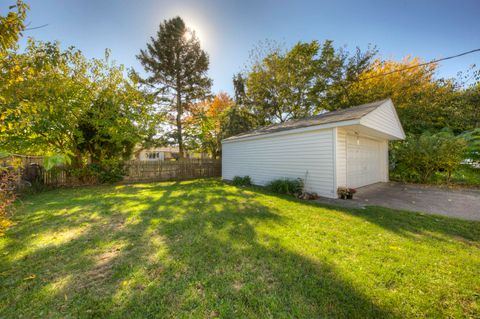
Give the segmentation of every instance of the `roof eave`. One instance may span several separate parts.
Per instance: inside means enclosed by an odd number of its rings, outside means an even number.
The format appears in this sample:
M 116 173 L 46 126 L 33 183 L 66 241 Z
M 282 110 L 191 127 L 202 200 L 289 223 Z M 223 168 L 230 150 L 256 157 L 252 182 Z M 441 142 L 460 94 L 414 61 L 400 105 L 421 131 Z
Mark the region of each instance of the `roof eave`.
M 353 119 L 355 120 L 350 120 L 335 122 L 309 126 L 305 127 L 291 129 L 280 131 L 249 136 L 241 137 L 234 137 L 225 139 L 220 142 L 223 144 L 227 144 L 233 142 L 243 141 L 257 139 L 266 138 L 276 136 L 280 136 L 289 134 L 293 134 L 326 129 L 337 127 L 348 126 L 353 125 L 360 124 L 360 119 Z

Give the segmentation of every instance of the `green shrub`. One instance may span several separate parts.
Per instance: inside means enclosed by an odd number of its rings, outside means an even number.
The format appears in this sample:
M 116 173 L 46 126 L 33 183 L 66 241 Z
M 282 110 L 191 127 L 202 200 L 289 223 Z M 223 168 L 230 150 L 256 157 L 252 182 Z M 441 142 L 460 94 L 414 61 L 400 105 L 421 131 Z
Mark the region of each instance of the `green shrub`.
M 293 179 L 289 179 L 285 178 L 283 179 L 277 179 L 273 180 L 266 185 L 267 189 L 268 189 L 273 192 L 281 194 L 293 195 L 297 195 L 302 193 L 303 192 L 304 184 L 303 180 L 301 178 Z
M 452 174 L 452 181 L 457 184 L 470 185 L 479 186 L 480 184 L 480 168 L 475 168 L 470 165 L 466 164 L 462 164 L 464 165 L 460 165 L 458 169 Z
M 90 169 L 93 173 L 93 175 L 97 177 L 100 183 L 112 183 L 116 182 L 121 181 L 125 173 L 122 165 L 117 163 L 112 165 L 92 164 L 90 165 Z
M 252 184 L 250 176 L 242 176 L 244 177 L 238 176 L 234 176 L 233 180 L 232 181 L 233 185 L 238 186 L 251 186 Z
M 427 183 L 431 182 L 437 172 L 444 172 L 446 176 L 446 181 L 449 182 L 453 172 L 458 168 L 465 156 L 466 143 L 465 139 L 458 137 L 447 131 L 443 131 L 435 134 L 425 133 L 419 136 L 409 135 L 405 141 L 394 144 L 391 151 L 391 157 L 394 168 L 392 172 L 392 177 L 407 182 L 418 182 Z
M 466 157 L 470 160 L 480 162 L 480 128 L 478 128 L 474 130 L 469 132 L 464 133 L 462 136 L 467 142 Z
M 81 182 L 86 184 L 103 183 L 114 183 L 122 180 L 125 173 L 125 169 L 123 163 L 119 162 L 113 162 L 111 163 L 92 163 L 82 168 L 76 169 L 71 169 L 69 172 L 74 176 L 78 178 Z

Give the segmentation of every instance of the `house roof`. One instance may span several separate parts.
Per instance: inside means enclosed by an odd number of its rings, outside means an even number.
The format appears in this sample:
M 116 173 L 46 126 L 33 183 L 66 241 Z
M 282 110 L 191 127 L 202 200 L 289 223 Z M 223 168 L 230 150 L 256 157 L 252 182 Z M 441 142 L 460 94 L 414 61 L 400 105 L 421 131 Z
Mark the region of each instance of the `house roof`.
M 145 151 L 150 152 L 166 152 L 177 153 L 179 152 L 179 148 L 177 147 L 154 147 L 150 148 L 144 149 Z
M 345 109 L 325 113 L 300 119 L 292 120 L 283 123 L 270 125 L 262 127 L 227 138 L 223 141 L 229 141 L 233 140 L 278 132 L 313 126 L 321 125 L 329 123 L 341 122 L 351 120 L 358 120 L 385 103 L 391 99 L 385 99 L 378 101 L 360 105 Z
M 178 153 L 179 151 L 178 147 L 156 147 L 144 148 L 139 145 L 137 145 L 134 150 L 134 153 L 138 153 L 143 151 L 150 152 L 165 152 Z

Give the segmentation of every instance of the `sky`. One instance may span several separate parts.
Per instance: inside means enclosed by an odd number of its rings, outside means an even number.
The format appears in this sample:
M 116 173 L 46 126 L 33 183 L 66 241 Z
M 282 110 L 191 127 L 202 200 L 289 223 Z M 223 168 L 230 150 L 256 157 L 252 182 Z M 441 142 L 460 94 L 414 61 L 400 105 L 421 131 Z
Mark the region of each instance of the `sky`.
M 31 0 L 27 21 L 31 27 L 49 24 L 42 28 L 25 32 L 25 36 L 48 41 L 58 40 L 65 48 L 72 45 L 81 50 L 88 58 L 103 57 L 105 48 L 111 48 L 111 57 L 119 63 L 143 73 L 142 67 L 135 57 L 157 31 L 160 23 L 165 19 L 181 16 L 189 27 L 195 30 L 203 47 L 211 57 L 209 75 L 213 80 L 213 92 L 225 91 L 232 93 L 232 75 L 245 69 L 250 52 L 260 41 L 271 40 L 290 46 L 300 41 L 324 40 L 331 39 L 338 48 L 344 46 L 353 51 L 357 46 L 364 50 L 371 44 L 376 45 L 382 58 L 398 60 L 407 55 L 418 56 L 426 61 L 480 48 L 480 0 L 466 0 L 444 1 L 440 0 L 392 1 L 335 1 L 229 0 L 184 0 L 171 1 L 163 0 L 81 0 Z M 454 77 L 460 71 L 466 71 L 471 64 L 480 65 L 480 52 L 440 63 L 438 77 Z M 0 0 L 0 14 L 4 14 L 7 7 L 15 0 Z M 23 38 L 20 45 L 26 44 Z

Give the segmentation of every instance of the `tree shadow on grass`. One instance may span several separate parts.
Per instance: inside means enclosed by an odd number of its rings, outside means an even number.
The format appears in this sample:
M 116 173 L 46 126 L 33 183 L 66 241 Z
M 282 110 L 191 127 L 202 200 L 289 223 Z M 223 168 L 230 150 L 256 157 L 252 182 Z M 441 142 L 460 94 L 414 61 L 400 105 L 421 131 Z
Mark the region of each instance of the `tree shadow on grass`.
M 49 213 L 64 208 L 65 203 L 81 207 L 91 205 L 88 209 L 80 210 L 77 220 L 71 225 L 70 217 L 64 219 L 61 214 L 52 219 L 46 211 L 43 221 L 40 217 L 33 219 L 31 226 L 28 219 L 23 217 L 21 229 L 10 234 L 11 241 L 3 248 L 8 253 L 2 257 L 2 284 L 0 298 L 5 303 L 0 312 L 31 317 L 151 317 L 357 317 L 386 317 L 395 315 L 379 307 L 339 276 L 333 265 L 308 259 L 282 247 L 273 236 L 262 234 L 260 238 L 256 227 L 270 227 L 285 221 L 274 209 L 257 203 L 254 193 L 230 187 L 214 180 L 130 187 L 113 195 L 107 191 L 93 196 L 82 194 L 74 198 L 58 199 Z M 19 244 L 25 237 L 30 225 L 30 233 L 39 235 L 55 231 L 53 224 L 61 228 L 86 228 L 62 243 L 37 247 L 19 260 L 7 257 L 28 247 L 28 243 Z

